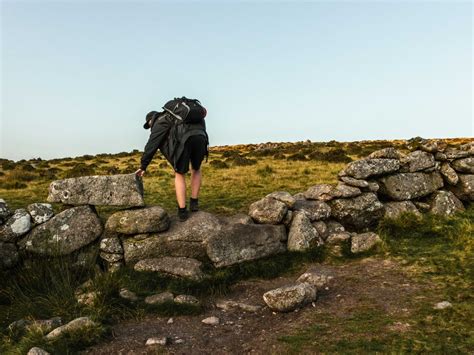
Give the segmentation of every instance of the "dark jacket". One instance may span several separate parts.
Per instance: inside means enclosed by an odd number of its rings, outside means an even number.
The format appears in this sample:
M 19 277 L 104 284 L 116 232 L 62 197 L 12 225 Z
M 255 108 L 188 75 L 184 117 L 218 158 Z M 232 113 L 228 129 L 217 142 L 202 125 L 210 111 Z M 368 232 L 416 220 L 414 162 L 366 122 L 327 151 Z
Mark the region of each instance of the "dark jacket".
M 205 121 L 203 120 L 202 124 L 186 124 L 178 121 L 168 113 L 164 113 L 157 117 L 151 128 L 151 133 L 148 141 L 144 149 L 144 152 L 141 159 L 141 169 L 146 170 L 158 148 L 164 156 L 176 171 L 176 164 L 184 150 L 184 144 L 189 137 L 195 135 L 202 135 L 206 137 L 207 145 L 209 145 L 208 134 L 207 136 Z

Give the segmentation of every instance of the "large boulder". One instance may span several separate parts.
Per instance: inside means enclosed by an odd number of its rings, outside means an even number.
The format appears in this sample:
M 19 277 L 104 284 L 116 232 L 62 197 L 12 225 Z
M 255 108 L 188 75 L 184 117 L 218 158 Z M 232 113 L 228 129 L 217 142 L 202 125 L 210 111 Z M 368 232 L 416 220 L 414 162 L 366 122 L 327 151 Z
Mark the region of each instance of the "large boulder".
M 281 223 L 287 212 L 288 208 L 286 204 L 274 198 L 270 197 L 266 197 L 262 199 L 251 204 L 249 208 L 249 214 L 255 222 L 265 224 L 277 224 Z
M 455 171 L 462 173 L 473 174 L 474 174 L 474 157 L 468 157 L 466 158 L 454 160 L 451 164 Z
M 445 156 L 450 160 L 465 158 L 471 155 L 469 150 L 462 150 L 454 148 L 447 148 L 444 152 Z
M 413 173 L 401 173 L 383 177 L 379 179 L 380 188 L 379 193 L 397 201 L 408 200 L 420 197 L 426 196 L 439 189 L 444 185 L 441 175 L 437 172 L 426 173 L 420 172 Z
M 376 194 L 368 192 L 356 197 L 347 199 L 338 199 L 330 201 L 329 203 L 331 207 L 331 216 L 345 226 L 349 226 L 356 229 L 367 227 L 373 224 L 383 217 L 384 213 L 384 206 L 378 199 Z
M 440 190 L 434 193 L 430 200 L 430 212 L 437 215 L 449 216 L 459 211 L 463 211 L 465 209 L 462 203 L 452 192 Z
M 127 206 L 144 206 L 142 180 L 133 174 L 125 174 L 123 175 L 97 176 L 86 176 L 55 181 L 50 184 L 49 191 L 48 202 L 60 202 L 70 205 L 83 205 L 87 204 L 92 205 Z
M 458 174 L 459 179 L 458 183 L 454 186 L 450 186 L 449 189 L 451 191 L 461 200 L 466 201 L 474 201 L 474 174 Z
M 316 300 L 317 294 L 317 288 L 311 284 L 303 282 L 294 285 L 290 285 L 271 290 L 267 292 L 263 295 L 263 300 L 271 310 L 281 312 L 288 312 L 312 302 Z
M 415 172 L 431 168 L 435 165 L 435 160 L 433 154 L 421 150 L 417 150 L 410 153 L 405 157 L 401 160 L 402 166 L 399 172 Z
M 52 218 L 54 214 L 54 211 L 52 205 L 47 203 L 35 203 L 28 205 L 27 209 L 32 218 L 33 222 L 37 225 L 45 222 Z
M 307 216 L 303 211 L 299 211 L 294 214 L 291 224 L 288 236 L 288 241 L 287 245 L 289 251 L 304 251 L 314 246 L 322 245 L 323 241 L 318 232 L 316 228 L 312 225 L 310 220 Z
M 19 259 L 18 249 L 14 243 L 9 243 L 0 241 L 0 269 L 6 269 L 10 268 L 14 266 L 18 263 Z
M 138 260 L 163 256 L 181 256 L 207 260 L 206 248 L 205 243 L 209 238 L 219 233 L 223 226 L 228 224 L 225 221 L 212 214 L 203 211 L 199 211 L 191 214 L 189 218 L 184 222 L 180 222 L 173 218 L 169 229 L 165 232 L 154 234 L 143 234 L 123 240 L 123 246 L 125 259 L 126 263 L 134 263 Z
M 456 172 L 451 166 L 448 162 L 443 162 L 441 165 L 440 172 L 446 182 L 451 185 L 455 185 L 459 182 L 459 178 Z
M 66 324 L 56 328 L 46 335 L 46 340 L 52 340 L 62 336 L 70 332 L 79 331 L 89 328 L 96 327 L 99 325 L 88 317 L 81 317 L 73 320 Z
M 221 231 L 211 237 L 207 241 L 207 255 L 216 267 L 222 267 L 260 258 L 286 251 L 286 247 L 284 243 L 287 239 L 286 231 L 284 225 L 267 225 L 251 224 L 247 225 L 243 224 L 234 224 L 223 227 Z
M 0 241 L 7 242 L 15 242 L 19 238 L 28 232 L 32 228 L 31 218 L 30 214 L 24 209 L 17 209 L 11 217 L 7 221 L 4 225 L 0 227 Z
M 294 211 L 300 211 L 306 214 L 311 222 L 319 220 L 326 219 L 330 216 L 331 212 L 330 206 L 326 202 L 322 201 L 306 200 L 297 200 L 294 206 Z
M 349 176 L 353 177 L 357 179 L 365 179 L 371 176 L 376 176 L 396 172 L 400 167 L 400 161 L 396 159 L 389 159 L 377 158 L 375 159 L 364 159 L 352 162 L 348 164 L 345 168 L 340 174 L 342 176 Z
M 334 198 L 332 194 L 333 188 L 333 186 L 328 184 L 319 184 L 309 187 L 303 194 L 302 199 L 298 199 L 296 200 L 301 200 L 305 198 L 309 200 L 313 200 L 328 201 Z
M 351 236 L 351 252 L 355 254 L 366 252 L 372 249 L 379 244 L 383 243 L 381 239 L 376 233 L 370 232 L 366 233 L 360 233 L 362 234 L 353 233 Z
M 46 222 L 36 227 L 24 238 L 19 243 L 20 248 L 33 253 L 43 255 L 67 255 L 89 244 L 101 236 L 103 229 L 100 219 L 90 206 L 79 206 L 64 211 L 58 214 Z
M 418 216 L 421 216 L 421 214 L 417 208 L 412 201 L 390 201 L 392 202 L 387 202 L 384 204 L 385 208 L 385 212 L 384 217 L 393 219 L 397 218 L 403 213 L 410 212 Z
M 134 269 L 138 271 L 158 272 L 175 277 L 189 278 L 189 279 L 198 281 L 202 279 L 204 275 L 201 269 L 202 263 L 195 259 L 183 257 L 162 257 L 160 258 L 144 259 L 135 264 Z
M 9 217 L 12 213 L 4 199 L 0 199 L 0 225 L 1 225 L 6 222 Z
M 113 214 L 107 220 L 105 228 L 109 231 L 130 235 L 161 232 L 167 230 L 170 225 L 170 219 L 168 214 L 161 206 L 153 206 L 137 209 L 120 211 Z

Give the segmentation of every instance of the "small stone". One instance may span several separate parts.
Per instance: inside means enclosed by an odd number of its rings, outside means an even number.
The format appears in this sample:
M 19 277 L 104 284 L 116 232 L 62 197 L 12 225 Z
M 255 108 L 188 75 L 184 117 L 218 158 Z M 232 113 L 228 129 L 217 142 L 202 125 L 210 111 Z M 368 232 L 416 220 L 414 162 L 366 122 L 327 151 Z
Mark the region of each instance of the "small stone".
M 340 178 L 342 181 L 348 185 L 360 188 L 368 187 L 369 185 L 369 184 L 366 180 L 358 179 L 353 178 L 348 176 L 344 176 Z
M 98 293 L 94 291 L 89 291 L 91 292 L 81 293 L 80 293 L 76 295 L 76 299 L 78 303 L 87 306 L 93 306 L 95 303 L 98 297 Z
M 167 324 L 173 324 L 174 322 L 173 318 L 169 318 L 167 322 Z
M 170 340 L 166 337 L 159 337 L 161 338 L 155 337 L 151 337 L 153 338 L 148 338 L 145 345 L 149 345 L 147 346 L 154 345 L 167 345 L 169 341 Z
M 294 205 L 296 201 L 294 197 L 289 193 L 285 191 L 277 191 L 271 193 L 266 196 L 267 197 L 273 198 L 284 203 L 285 203 L 288 208 L 292 208 Z
M 31 217 L 28 212 L 24 209 L 17 209 L 12 216 L 8 219 L 4 225 L 0 227 L 0 241 L 7 242 L 14 242 L 20 237 L 27 233 L 32 227 L 31 221 Z
M 121 260 L 123 260 L 124 257 L 123 254 L 113 254 L 102 252 L 99 253 L 100 257 L 110 263 L 115 263 Z
M 215 317 L 216 316 L 213 316 L 206 318 L 201 321 L 203 323 L 209 325 L 218 325 L 220 322 L 219 318 Z
M 103 238 L 100 242 L 100 249 L 102 252 L 114 254 L 123 254 L 123 248 L 121 244 L 120 239 L 117 237 L 106 237 L 108 238 Z
M 193 305 L 199 305 L 199 300 L 195 297 L 191 295 L 186 295 L 182 294 L 184 295 L 179 295 L 174 298 L 174 302 L 178 304 Z
M 434 307 L 434 309 L 441 310 L 452 307 L 452 304 L 450 302 L 446 301 L 444 301 L 437 303 Z
M 317 269 L 312 268 L 308 270 L 300 276 L 297 280 L 297 282 L 302 283 L 307 283 L 317 287 L 318 289 L 321 288 L 325 287 L 333 278 L 334 277 L 327 272 Z
M 134 302 L 138 300 L 138 299 L 137 295 L 133 292 L 125 288 L 122 288 L 119 293 L 119 296 L 124 299 Z
M 45 203 L 34 203 L 29 205 L 28 205 L 27 209 L 35 224 L 37 225 L 43 223 L 47 221 L 54 216 L 54 212 L 51 204 Z
M 49 340 L 57 338 L 67 332 L 71 331 L 75 331 L 90 327 L 97 326 L 98 324 L 90 319 L 89 317 L 81 317 L 73 320 L 68 323 L 53 330 L 45 336 Z
M 262 308 L 259 306 L 246 304 L 244 303 L 228 300 L 226 301 L 220 301 L 216 303 L 216 307 L 221 309 L 225 311 L 232 309 L 240 309 L 246 312 L 250 312 L 253 313 L 258 311 Z
M 382 243 L 381 238 L 377 234 L 372 232 L 364 233 L 359 234 L 355 233 L 352 234 L 351 243 L 351 252 L 355 254 L 365 252 L 370 250 L 374 248 L 378 244 Z
M 185 342 L 184 339 L 181 339 L 179 338 L 175 340 L 174 343 L 177 344 L 183 344 Z
M 267 224 L 277 224 L 281 223 L 284 217 L 287 212 L 288 208 L 286 204 L 274 198 L 270 197 L 266 197 L 251 204 L 249 208 L 249 215 L 256 223 Z
M 173 302 L 174 298 L 174 295 L 170 292 L 163 292 L 158 294 L 157 294 L 146 297 L 144 301 L 148 304 L 162 304 L 168 302 Z
M 46 351 L 41 348 L 37 347 L 33 347 L 28 351 L 27 355 L 50 355 L 50 353 Z
M 328 184 L 320 184 L 309 187 L 305 193 L 304 191 L 304 196 L 306 199 L 313 200 L 328 201 L 334 198 L 334 197 L 331 193 L 333 189 L 333 186 Z
M 316 287 L 307 283 L 298 283 L 298 284 L 281 287 L 267 292 L 263 295 L 263 299 L 267 305 L 272 311 L 285 312 L 292 311 L 299 307 L 303 306 L 316 300 L 317 295 L 317 291 Z
M 456 172 L 451 166 L 448 162 L 443 162 L 441 165 L 440 172 L 443 178 L 447 183 L 451 185 L 455 185 L 459 182 L 459 178 Z

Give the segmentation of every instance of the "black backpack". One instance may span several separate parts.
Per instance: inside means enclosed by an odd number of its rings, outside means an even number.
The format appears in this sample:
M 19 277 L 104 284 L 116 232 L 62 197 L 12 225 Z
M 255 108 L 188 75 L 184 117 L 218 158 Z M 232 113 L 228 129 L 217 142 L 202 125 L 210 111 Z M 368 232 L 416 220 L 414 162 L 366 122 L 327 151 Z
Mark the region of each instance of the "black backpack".
M 202 123 L 207 113 L 206 109 L 202 106 L 199 100 L 195 99 L 189 99 L 184 96 L 180 98 L 175 98 L 169 101 L 164 105 L 163 109 L 173 115 L 174 117 L 183 121 L 183 123 Z

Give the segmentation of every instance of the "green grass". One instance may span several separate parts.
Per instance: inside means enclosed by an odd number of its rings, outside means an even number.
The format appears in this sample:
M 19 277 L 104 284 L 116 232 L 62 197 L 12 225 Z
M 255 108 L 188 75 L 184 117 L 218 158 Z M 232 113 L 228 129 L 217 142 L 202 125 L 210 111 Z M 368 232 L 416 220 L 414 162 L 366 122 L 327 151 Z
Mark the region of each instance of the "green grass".
M 422 286 L 420 297 L 415 297 L 409 301 L 415 310 L 410 316 L 391 317 L 379 306 L 362 304 L 348 317 L 340 317 L 329 314 L 316 314 L 313 325 L 279 338 L 282 343 L 286 344 L 291 353 L 318 351 L 324 353 L 413 353 L 462 354 L 473 353 L 474 347 L 474 205 L 465 212 L 446 219 L 426 214 L 419 221 L 408 213 L 395 220 L 383 220 L 379 227 L 379 232 L 385 243 L 386 253 L 400 260 L 414 282 Z M 410 329 L 402 334 L 387 331 L 386 326 L 397 321 L 411 324 Z M 443 310 L 433 310 L 434 304 L 444 300 L 451 302 L 454 307 Z

